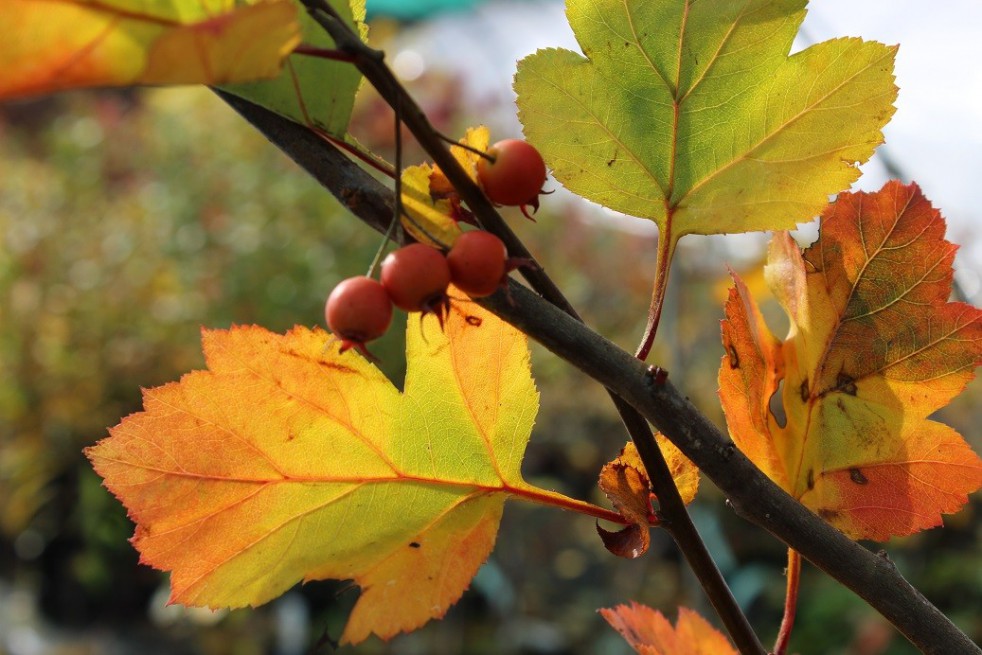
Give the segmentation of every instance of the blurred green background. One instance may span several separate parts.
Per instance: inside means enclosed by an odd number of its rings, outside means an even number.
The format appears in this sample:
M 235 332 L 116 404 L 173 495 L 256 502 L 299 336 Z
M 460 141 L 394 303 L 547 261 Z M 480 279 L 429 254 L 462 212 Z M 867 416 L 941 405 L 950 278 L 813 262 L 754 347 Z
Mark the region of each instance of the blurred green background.
M 253 323 L 278 331 L 321 323 L 324 297 L 341 278 L 365 272 L 380 238 L 341 209 L 335 201 L 205 89 L 80 93 L 0 107 L 0 368 L 6 378 L 0 388 L 0 654 L 97 653 L 280 654 L 304 653 L 325 634 L 337 636 L 356 594 L 335 583 L 311 583 L 262 608 L 225 613 L 191 612 L 166 607 L 166 577 L 139 564 L 128 542 L 133 527 L 80 453 L 123 417 L 140 409 L 140 388 L 157 386 L 201 365 L 199 329 Z M 373 640 L 343 653 L 625 653 L 628 649 L 595 609 L 636 599 L 673 616 L 680 603 L 713 618 L 705 599 L 668 538 L 656 532 L 651 553 L 636 562 L 615 559 L 603 550 L 590 519 L 515 503 L 509 504 L 493 556 L 462 600 L 440 621 L 386 644 Z M 592 327 L 629 349 L 641 333 L 653 275 L 655 239 L 649 233 L 607 227 L 601 212 L 559 195 L 545 197 L 535 224 L 508 210 L 512 223 Z M 595 482 L 600 465 L 615 455 L 626 438 L 602 389 L 538 348 L 534 351 L 534 371 L 543 403 L 524 465 L 528 479 L 602 504 Z M 708 415 L 723 424 L 715 394 L 726 271 L 718 240 L 690 237 L 681 244 L 663 325 L 653 357 Z M 890 543 L 887 550 L 910 580 L 976 639 L 982 641 L 982 504 L 977 498 L 944 528 Z M 784 549 L 775 540 L 734 516 L 707 482 L 692 512 L 765 644 L 774 637 L 783 601 Z M 806 565 L 801 603 L 792 649 L 803 654 L 900 655 L 916 651 L 851 593 Z M 410 87 L 440 128 L 451 135 L 485 119 L 460 110 L 459 80 L 434 74 L 413 79 Z M 353 130 L 364 144 L 391 158 L 392 124 L 386 108 L 368 92 L 360 100 Z M 977 382 L 940 415 L 980 448 L 981 385 Z M 404 372 L 402 329 L 397 327 L 372 349 L 397 384 Z M 730 263 L 744 270 L 754 290 L 763 291 L 755 254 Z M 766 308 L 781 334 L 779 312 Z M 406 162 L 423 160 L 411 148 Z

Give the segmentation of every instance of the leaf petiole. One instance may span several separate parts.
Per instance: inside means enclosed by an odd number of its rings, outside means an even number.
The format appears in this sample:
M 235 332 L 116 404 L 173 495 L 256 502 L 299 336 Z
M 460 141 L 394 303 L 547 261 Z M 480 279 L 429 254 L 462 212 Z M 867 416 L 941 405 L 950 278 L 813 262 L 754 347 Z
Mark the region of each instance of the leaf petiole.
M 773 655 L 786 655 L 795 617 L 799 592 L 801 563 L 801 556 L 797 551 L 788 548 L 787 586 L 784 613 L 773 651 Z
M 659 230 L 657 251 L 656 272 L 646 326 L 641 342 L 635 354 L 639 360 L 645 361 L 649 355 L 657 330 L 668 286 L 668 278 L 677 242 L 677 238 L 671 233 L 671 213 L 668 218 L 663 229 Z

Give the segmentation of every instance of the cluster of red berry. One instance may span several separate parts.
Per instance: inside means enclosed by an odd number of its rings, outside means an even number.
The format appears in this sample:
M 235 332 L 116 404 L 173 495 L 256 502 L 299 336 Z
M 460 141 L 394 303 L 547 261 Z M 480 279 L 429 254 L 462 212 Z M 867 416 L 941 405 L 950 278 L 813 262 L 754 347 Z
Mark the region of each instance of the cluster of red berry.
M 350 277 L 335 287 L 326 302 L 325 316 L 329 329 L 342 340 L 341 352 L 354 347 L 370 358 L 365 344 L 382 336 L 391 324 L 393 305 L 409 312 L 435 313 L 442 319 L 449 304 L 447 289 L 451 283 L 472 298 L 488 296 L 505 284 L 508 272 L 514 268 L 503 243 L 497 236 L 482 230 L 472 230 L 460 234 L 447 252 L 419 243 L 408 245 L 392 252 L 382 262 L 379 282 L 367 276 Z M 537 198 L 546 178 L 545 165 L 538 151 L 524 141 L 510 139 L 496 143 L 478 163 L 478 180 L 490 201 L 504 205 L 537 206 Z
M 470 297 L 479 298 L 492 294 L 505 282 L 508 270 L 507 250 L 499 238 L 485 231 L 473 230 L 460 235 L 446 254 L 435 248 L 419 243 L 408 245 L 390 253 L 382 262 L 380 281 L 364 276 L 351 277 L 341 282 L 328 297 L 325 309 L 325 317 L 330 330 L 342 340 L 341 352 L 354 346 L 369 357 L 364 344 L 383 335 L 391 323 L 394 305 L 406 311 L 443 314 L 449 301 L 446 292 L 451 282 Z

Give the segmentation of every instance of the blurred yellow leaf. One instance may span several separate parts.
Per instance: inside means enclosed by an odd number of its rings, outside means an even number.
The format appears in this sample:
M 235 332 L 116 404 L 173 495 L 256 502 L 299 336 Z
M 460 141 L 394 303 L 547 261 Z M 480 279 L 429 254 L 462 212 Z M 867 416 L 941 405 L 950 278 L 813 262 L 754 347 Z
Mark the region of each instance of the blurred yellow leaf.
M 91 86 L 124 86 L 142 84 L 217 84 L 276 76 L 284 59 L 300 41 L 297 6 L 289 0 L 272 0 L 237 7 L 229 0 L 207 3 L 198 1 L 162 0 L 150 3 L 133 0 L 106 0 L 99 3 L 85 0 L 9 0 L 4 4 L 0 35 L 0 99 L 21 97 Z

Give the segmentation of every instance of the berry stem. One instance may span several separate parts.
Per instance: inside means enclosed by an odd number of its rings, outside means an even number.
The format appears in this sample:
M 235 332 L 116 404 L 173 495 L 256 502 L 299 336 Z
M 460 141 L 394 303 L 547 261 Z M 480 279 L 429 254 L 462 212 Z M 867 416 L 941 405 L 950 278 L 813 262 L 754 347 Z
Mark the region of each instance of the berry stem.
M 772 655 L 786 655 L 795 618 L 799 591 L 801 564 L 801 555 L 793 549 L 788 549 L 787 585 L 784 612 Z
M 367 276 L 373 277 L 388 245 L 401 225 L 400 217 L 404 214 L 402 200 L 402 182 L 401 178 L 402 164 L 402 145 L 401 132 L 402 122 L 400 109 L 402 104 L 397 100 L 394 104 L 395 156 L 394 192 L 394 209 L 392 219 L 384 235 L 383 240 L 371 263 Z
M 395 232 L 395 226 L 399 223 L 398 216 L 393 216 L 388 228 L 384 234 L 383 239 L 374 257 L 366 274 L 367 277 L 374 278 L 386 249 L 392 239 Z
M 401 228 L 401 217 L 403 213 L 402 184 L 402 158 L 403 158 L 401 98 L 396 98 L 393 104 L 394 116 L 395 163 L 394 189 L 395 197 L 394 202 L 395 206 L 393 220 L 394 225 L 398 224 Z
M 426 227 L 421 224 L 407 212 L 403 209 L 402 213 L 402 217 L 423 234 L 428 239 L 440 249 L 446 251 L 450 249 L 452 244 L 446 244 L 437 237 L 429 232 Z

